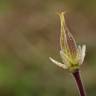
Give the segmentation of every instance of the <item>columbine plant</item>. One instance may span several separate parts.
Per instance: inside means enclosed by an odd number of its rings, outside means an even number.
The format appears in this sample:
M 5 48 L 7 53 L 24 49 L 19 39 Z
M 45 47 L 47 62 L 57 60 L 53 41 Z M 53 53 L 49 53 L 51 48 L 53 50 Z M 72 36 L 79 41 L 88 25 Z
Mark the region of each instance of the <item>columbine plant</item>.
M 55 64 L 60 67 L 69 71 L 70 72 L 71 72 L 75 79 L 79 90 L 80 96 L 85 96 L 85 93 L 82 82 L 81 81 L 80 74 L 79 74 L 80 72 L 79 71 L 80 67 L 82 64 L 84 60 L 86 48 L 86 45 L 82 45 L 82 46 L 76 44 L 76 42 L 74 38 L 67 27 L 65 21 L 65 17 L 64 19 L 65 12 L 60 12 L 62 13 L 58 13 L 58 14 L 60 18 L 61 24 L 61 28 L 60 43 L 60 49 L 61 47 L 60 51 L 60 55 L 63 63 L 57 61 L 50 57 L 50 60 Z

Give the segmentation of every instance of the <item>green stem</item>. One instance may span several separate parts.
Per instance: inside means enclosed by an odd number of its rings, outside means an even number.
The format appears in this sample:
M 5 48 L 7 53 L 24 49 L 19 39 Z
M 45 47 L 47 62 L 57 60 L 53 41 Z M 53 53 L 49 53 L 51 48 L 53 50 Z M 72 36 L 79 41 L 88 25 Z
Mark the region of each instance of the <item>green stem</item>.
M 74 72 L 73 75 L 75 79 L 79 92 L 80 96 L 86 96 L 83 84 L 82 83 L 79 70 L 78 70 Z

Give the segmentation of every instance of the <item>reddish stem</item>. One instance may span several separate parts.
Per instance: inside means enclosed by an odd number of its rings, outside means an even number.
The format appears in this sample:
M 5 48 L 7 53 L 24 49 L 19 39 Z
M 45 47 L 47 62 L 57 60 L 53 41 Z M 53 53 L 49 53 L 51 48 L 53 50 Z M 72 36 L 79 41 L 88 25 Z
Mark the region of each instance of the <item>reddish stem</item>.
M 75 79 L 77 86 L 78 87 L 80 96 L 86 96 L 85 92 L 81 79 L 80 75 L 79 70 L 78 70 L 74 72 L 73 75 Z

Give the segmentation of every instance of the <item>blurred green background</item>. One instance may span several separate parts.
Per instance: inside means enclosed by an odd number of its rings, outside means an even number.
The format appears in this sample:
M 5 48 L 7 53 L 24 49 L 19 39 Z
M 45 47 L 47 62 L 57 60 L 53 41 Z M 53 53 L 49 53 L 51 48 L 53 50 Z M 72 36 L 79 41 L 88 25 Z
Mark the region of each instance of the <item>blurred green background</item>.
M 59 56 L 59 42 L 60 24 L 59 17 L 55 14 L 59 10 L 67 10 L 68 12 L 66 15 L 66 21 L 69 28 L 76 39 L 78 44 L 83 44 L 83 43 L 87 44 L 87 50 L 86 55 L 87 53 L 83 66 L 82 64 L 81 71 L 82 79 L 84 83 L 88 96 L 95 96 L 96 94 L 96 39 L 96 0 L 0 0 L 0 96 L 78 96 L 78 94 L 74 81 L 69 73 L 53 64 L 54 63 L 50 62 L 49 57 L 50 56 L 57 59 L 57 60 L 61 60 Z

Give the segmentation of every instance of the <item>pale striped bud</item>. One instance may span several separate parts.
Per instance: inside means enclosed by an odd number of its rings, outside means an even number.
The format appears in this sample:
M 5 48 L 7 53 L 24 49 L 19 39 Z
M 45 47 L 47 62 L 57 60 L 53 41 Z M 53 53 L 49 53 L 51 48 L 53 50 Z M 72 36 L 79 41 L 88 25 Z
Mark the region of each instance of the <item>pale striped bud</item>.
M 58 13 L 58 14 L 60 18 L 61 23 L 61 27 L 60 42 L 60 49 L 61 47 L 60 51 L 60 55 L 62 59 L 63 63 L 58 63 L 60 62 L 56 61 L 50 57 L 50 60 L 57 65 L 65 69 L 67 69 L 72 72 L 73 72 L 78 69 L 79 69 L 80 65 L 83 63 L 85 55 L 86 47 L 84 44 L 82 47 L 82 49 L 80 45 L 78 46 L 76 43 L 75 39 L 74 38 L 67 27 L 65 21 L 65 16 L 64 18 L 65 12 L 60 12 L 62 13 Z

